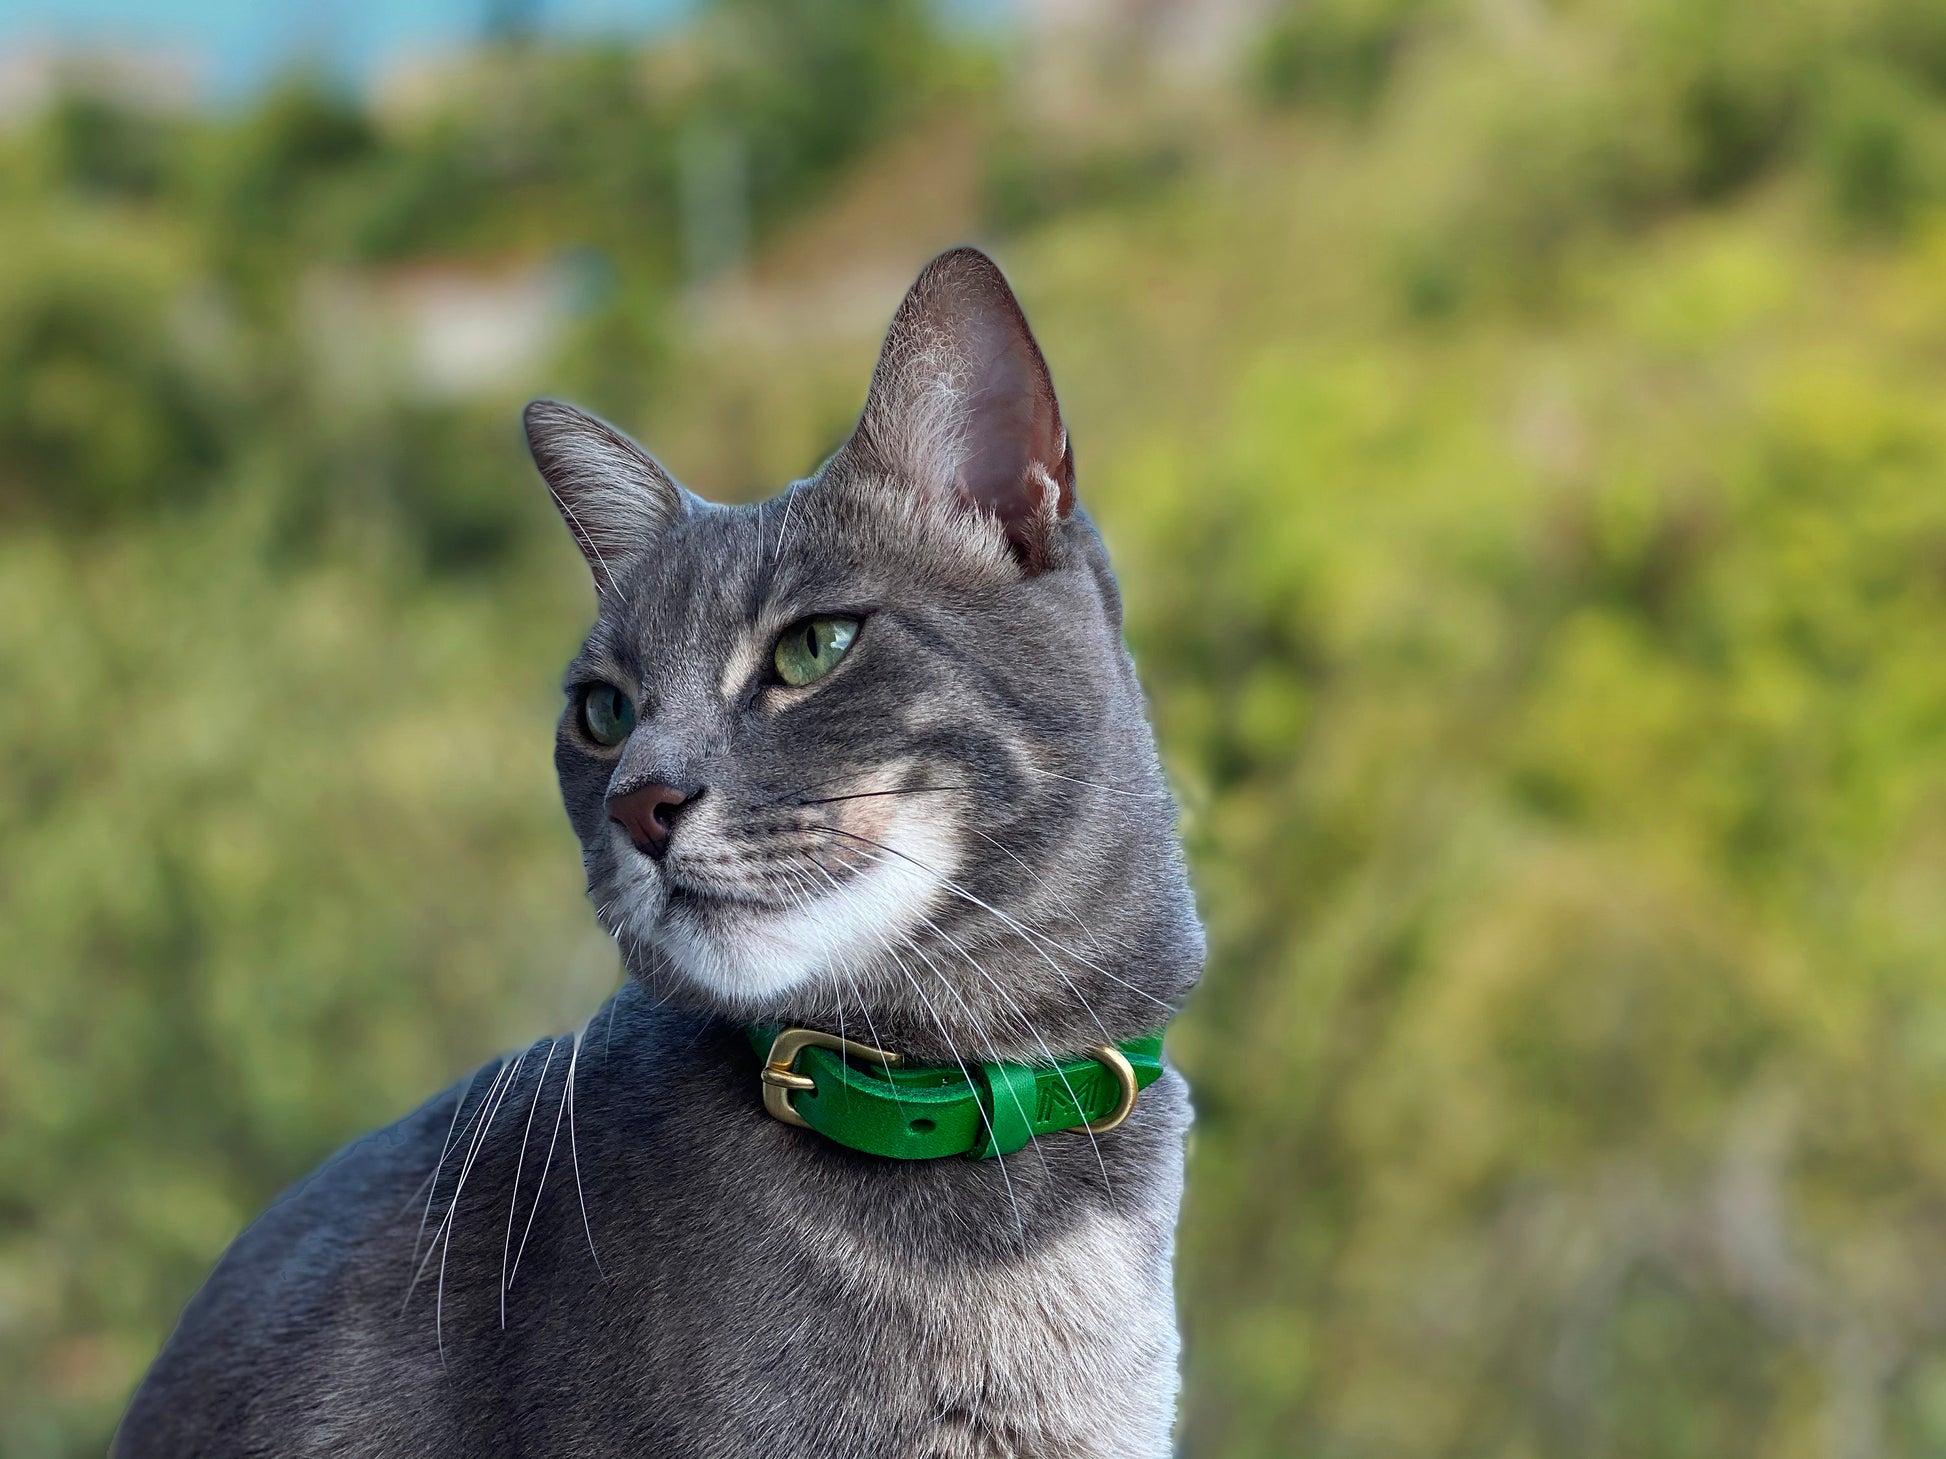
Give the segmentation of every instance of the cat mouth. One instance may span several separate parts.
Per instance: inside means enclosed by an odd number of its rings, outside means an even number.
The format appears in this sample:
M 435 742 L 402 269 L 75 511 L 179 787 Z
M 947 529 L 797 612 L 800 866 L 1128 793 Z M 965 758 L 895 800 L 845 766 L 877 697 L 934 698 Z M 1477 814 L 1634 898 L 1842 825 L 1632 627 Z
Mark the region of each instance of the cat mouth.
M 704 912 L 714 908 L 737 904 L 756 905 L 751 899 L 732 895 L 716 890 L 698 887 L 691 884 L 677 882 L 672 879 L 667 884 L 664 903 L 665 913 L 688 911 Z
M 740 909 L 751 911 L 776 911 L 783 905 L 777 897 L 764 895 L 760 890 L 744 887 L 727 887 L 672 877 L 666 881 L 665 912 L 686 910 L 702 913 Z
M 729 914 L 738 911 L 750 913 L 785 913 L 851 882 L 859 868 L 842 864 L 824 869 L 824 885 L 812 884 L 794 893 L 772 877 L 760 877 L 754 882 L 722 880 L 665 864 L 664 914 L 685 913 L 704 916 Z

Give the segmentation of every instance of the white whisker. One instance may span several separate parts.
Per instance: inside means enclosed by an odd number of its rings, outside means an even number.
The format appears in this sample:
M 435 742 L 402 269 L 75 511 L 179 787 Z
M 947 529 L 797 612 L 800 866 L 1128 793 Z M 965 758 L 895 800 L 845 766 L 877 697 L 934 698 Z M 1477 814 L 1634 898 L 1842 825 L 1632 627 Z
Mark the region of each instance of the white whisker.
M 920 945 L 910 937 L 902 935 L 899 941 L 923 961 L 958 1005 L 973 1027 L 975 1035 L 984 1042 L 990 1058 L 996 1064 L 1003 1063 L 996 1041 L 987 1027 Z M 1046 1173 L 1052 1178 L 1052 1170 L 1040 1145 L 1039 1134 L 1030 1131 L 1029 1142 Z M 1030 1123 L 1025 1108 L 1010 1084 L 1007 1091 L 1024 1124 Z
M 1064 953 L 1081 965 L 1174 1013 L 1174 1009 L 1168 1002 L 1130 983 L 1088 959 L 1059 941 L 1028 928 L 920 860 L 885 844 L 835 827 L 810 826 L 806 829 L 844 836 L 897 856 L 933 876 L 947 889 L 964 900 L 990 913 L 1018 933 L 1033 946 L 1043 943 Z M 1041 957 L 1059 972 L 1059 967 L 1042 951 Z
M 415 1271 L 401 1307 L 403 1313 L 418 1282 L 429 1265 L 432 1248 L 438 1245 L 450 1208 L 450 1203 L 447 1212 L 442 1214 L 442 1222 L 436 1228 L 422 1260 L 418 1241 L 416 1238 L 412 1257 Z M 451 1148 L 457 1148 L 459 1142 L 465 1141 L 482 1113 L 486 1110 L 507 1071 L 508 1066 L 504 1058 L 496 1069 L 494 1081 L 460 1130 L 456 1140 L 452 1142 Z M 427 1215 L 437 1195 L 437 1177 L 447 1157 L 447 1153 L 442 1153 L 440 1164 L 434 1171 L 434 1184 L 427 1197 Z M 477 1079 L 478 1071 L 476 1070 L 461 1098 L 461 1108 Z M 456 1106 L 455 1119 L 460 1110 Z M 420 1234 L 423 1235 L 423 1218 Z
M 1164 798 L 1159 791 L 1136 792 L 1124 790 L 1097 782 L 1070 776 L 1032 765 L 1022 765 L 1018 767 L 1031 773 L 1089 788 L 1108 794 L 1134 800 L 1154 801 L 1158 798 Z
M 601 569 L 612 593 L 619 596 L 620 592 L 618 583 L 600 551 L 593 535 L 587 531 L 572 506 L 560 492 L 555 490 L 550 482 L 548 489 L 556 504 L 572 523 L 576 532 L 587 545 Z
M 787 868 L 780 868 L 787 878 L 786 891 L 791 897 L 800 912 L 806 916 L 810 915 L 809 896 L 811 889 L 807 881 Z M 844 990 L 834 985 L 833 992 L 838 1033 L 841 1043 L 839 1054 L 842 1070 L 848 1073 L 848 1054 L 843 1046 L 846 1040 L 844 1009 Z
M 457 1213 L 466 1180 L 486 1141 L 499 1108 L 515 1084 L 526 1055 L 525 1050 L 510 1067 L 505 1083 L 499 1084 L 499 1092 L 461 1169 L 444 1223 L 445 1239 L 441 1246 L 440 1266 L 436 1294 L 435 1330 L 437 1347 L 443 1366 L 443 1295 L 447 1262 L 456 1228 Z
M 858 988 L 849 967 L 841 963 L 835 965 L 860 1003 L 861 1012 L 865 1019 L 873 1047 L 883 1050 L 887 1047 L 880 1039 L 871 1016 L 869 1002 Z M 812 864 L 836 890 L 837 884 L 827 869 L 812 856 Z M 904 1116 L 905 1107 L 895 1082 L 890 1085 L 895 1104 Z
M 1101 951 L 1101 945 L 1092 930 L 1077 913 L 1070 902 L 1058 890 L 1047 888 L 1066 915 L 1090 942 L 1097 952 Z M 1011 859 L 1037 881 L 1041 878 L 1034 868 L 1001 841 L 971 825 L 965 827 Z
M 504 1331 L 506 1323 L 506 1296 L 508 1281 L 508 1258 L 521 1175 L 524 1169 L 524 1159 L 542 1089 L 559 1041 L 557 1037 L 549 1040 L 549 1050 L 538 1080 L 523 1133 L 520 1152 L 513 1183 L 506 1234 L 503 1244 L 503 1263 L 500 1290 L 500 1325 Z
M 523 1238 L 514 1256 L 513 1266 L 507 1277 L 505 1289 L 509 1291 L 515 1279 L 544 1194 L 547 1177 L 550 1171 L 558 1136 L 567 1106 L 567 1084 L 564 1080 L 563 1091 L 541 1176 L 538 1183 L 528 1222 L 523 1229 Z M 538 1086 L 534 1097 L 538 1101 L 542 1091 Z
M 1005 1001 L 1023 1027 L 1035 1041 L 1060 1080 L 1077 1112 L 1082 1112 L 1081 1102 L 1060 1062 L 1031 1018 L 1000 982 L 996 979 L 973 957 L 969 951 L 922 912 L 914 911 L 917 918 L 957 952 Z M 929 967 L 976 1025 L 980 1022 L 950 982 L 916 942 L 907 937 L 902 939 Z M 1115 1042 L 1079 988 L 1065 972 L 1042 954 L 1088 1013 L 1102 1034 L 1104 1044 Z M 1084 1125 L 1109 1195 L 1113 1200 L 1113 1187 L 1095 1133 Z M 1002 1062 L 991 1036 L 986 1034 L 987 1042 L 995 1062 Z M 875 861 L 883 858 L 874 856 Z
M 917 981 L 893 953 L 893 963 L 898 967 L 925 1007 L 960 1072 L 970 1087 L 977 1088 L 967 1066 L 958 1053 L 953 1041 L 933 1004 Z M 1023 1216 L 1001 1153 L 996 1148 L 995 1157 L 1015 1219 L 1017 1230 L 1023 1250 L 1026 1246 Z M 836 889 L 837 883 L 829 871 L 813 856 L 812 861 Z M 991 1139 L 993 1134 L 991 1122 L 982 1108 L 981 1114 Z
M 1078 1113 L 1084 1113 L 1079 1098 L 1059 1060 L 1031 1018 L 999 981 L 990 974 L 962 945 L 921 913 L 919 918 L 960 955 L 1005 1001 L 1038 1045 L 1055 1071 Z M 1084 1123 L 1081 1127 L 1088 1136 L 1110 1200 L 1114 1201 L 1114 1191 L 1095 1132 Z M 1103 1034 L 1104 1042 L 1115 1043 L 1078 989 L 1069 980 L 1068 984 Z M 934 972 L 951 989 L 951 985 L 935 967 Z
M 574 1093 L 579 1047 L 586 1030 L 585 1027 L 576 1034 L 567 1077 L 568 1083 L 567 1103 L 571 1143 L 571 1158 L 584 1227 L 590 1251 L 598 1271 L 604 1281 L 608 1280 L 593 1241 L 578 1163 L 578 1147 L 575 1134 L 575 1104 Z
M 773 561 L 781 560 L 784 543 L 789 525 L 796 494 L 796 490 L 792 489 L 786 492 L 786 508 L 778 536 Z
M 465 1106 L 478 1076 L 477 1068 L 470 1075 L 466 1086 L 456 1103 L 439 1159 L 428 1179 L 430 1186 L 426 1193 L 426 1201 L 413 1248 L 413 1264 L 417 1265 L 419 1250 L 436 1192 L 437 1179 L 450 1152 L 460 1112 Z M 408 1199 L 401 1212 L 416 1201 L 418 1192 L 416 1187 L 413 1196 Z
M 619 988 L 609 1001 L 604 1040 L 603 1069 L 607 1068 L 612 1047 L 612 1037 L 616 1006 L 620 1001 L 621 992 Z

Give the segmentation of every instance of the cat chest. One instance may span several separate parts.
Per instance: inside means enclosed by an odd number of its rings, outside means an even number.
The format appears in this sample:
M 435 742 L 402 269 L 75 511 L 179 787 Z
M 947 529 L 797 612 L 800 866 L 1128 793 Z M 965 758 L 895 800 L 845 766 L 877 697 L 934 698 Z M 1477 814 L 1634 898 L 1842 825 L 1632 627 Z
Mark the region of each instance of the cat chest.
M 874 1393 L 906 1407 L 931 1459 L 1000 1459 L 1004 1456 L 1166 1456 L 1175 1409 L 1178 1349 L 1166 1225 L 1097 1212 L 1021 1259 L 981 1263 L 895 1263 L 854 1250 L 844 1256 L 870 1337 L 851 1350 L 876 1351 L 880 1366 Z

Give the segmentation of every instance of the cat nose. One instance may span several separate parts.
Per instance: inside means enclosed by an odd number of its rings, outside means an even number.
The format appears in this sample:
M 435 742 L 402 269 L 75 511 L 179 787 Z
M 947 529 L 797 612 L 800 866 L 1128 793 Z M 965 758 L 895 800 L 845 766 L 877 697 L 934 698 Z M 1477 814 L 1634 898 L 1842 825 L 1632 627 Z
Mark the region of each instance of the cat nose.
M 609 818 L 623 827 L 638 850 L 658 861 L 666 854 L 677 816 L 683 807 L 694 801 L 703 792 L 701 787 L 682 789 L 664 784 L 649 784 L 609 798 L 607 804 Z

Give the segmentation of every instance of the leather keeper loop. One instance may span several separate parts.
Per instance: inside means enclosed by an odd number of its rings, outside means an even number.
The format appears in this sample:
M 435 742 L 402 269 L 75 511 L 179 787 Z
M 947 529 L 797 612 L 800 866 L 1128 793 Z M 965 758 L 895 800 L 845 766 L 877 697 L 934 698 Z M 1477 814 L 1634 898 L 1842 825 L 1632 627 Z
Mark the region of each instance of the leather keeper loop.
M 978 1066 L 986 1087 L 986 1097 L 980 1102 L 987 1117 L 987 1139 L 969 1153 L 974 1158 L 983 1159 L 1014 1152 L 1025 1147 L 1034 1136 L 1033 1115 L 1038 1097 L 1037 1081 L 1033 1069 L 1023 1065 L 1004 1063 L 983 1063 Z

